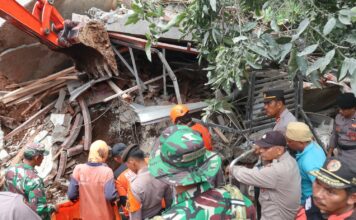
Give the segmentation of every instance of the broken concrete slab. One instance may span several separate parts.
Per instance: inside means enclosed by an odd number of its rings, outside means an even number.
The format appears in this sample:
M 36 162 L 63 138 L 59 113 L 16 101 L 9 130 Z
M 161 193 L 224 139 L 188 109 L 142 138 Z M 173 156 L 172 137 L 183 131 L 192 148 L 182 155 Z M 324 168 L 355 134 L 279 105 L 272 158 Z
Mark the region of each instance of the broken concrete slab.
M 46 136 L 47 136 L 49 132 L 46 130 L 44 130 L 40 132 L 34 137 L 34 142 L 39 142 L 43 141 Z
M 52 113 L 50 117 L 50 119 L 54 126 L 60 125 L 61 126 L 65 126 L 69 125 L 71 118 L 72 117 L 68 114 L 56 114 Z
M 69 128 L 64 126 L 58 125 L 56 125 L 53 130 L 52 132 L 53 142 L 56 143 L 61 142 L 61 143 L 65 141 L 66 140 L 66 136 L 67 136 L 69 132 Z
M 51 136 L 47 136 L 47 137 L 40 142 L 40 143 L 44 144 L 46 150 L 50 152 L 49 153 L 47 156 L 44 156 L 43 162 L 42 162 L 40 167 L 36 166 L 35 168 L 38 173 L 39 176 L 44 179 L 46 177 L 51 173 L 53 165 L 52 157 L 53 155 L 52 148 L 53 144 L 53 140 Z

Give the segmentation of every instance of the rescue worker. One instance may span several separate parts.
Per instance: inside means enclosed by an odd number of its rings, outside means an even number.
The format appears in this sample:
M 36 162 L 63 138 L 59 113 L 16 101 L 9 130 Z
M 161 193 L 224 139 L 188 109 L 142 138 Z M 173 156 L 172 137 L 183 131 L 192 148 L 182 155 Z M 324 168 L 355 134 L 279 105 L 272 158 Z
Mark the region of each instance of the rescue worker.
M 234 166 L 230 172 L 239 182 L 249 185 L 259 187 L 260 189 L 259 201 L 261 205 L 261 220 L 293 220 L 299 209 L 301 193 L 301 188 L 300 184 L 301 180 L 297 164 L 293 157 L 288 152 L 286 149 L 286 141 L 284 135 L 279 131 L 269 131 L 260 139 L 254 143 L 259 147 L 261 158 L 266 163 L 260 168 L 256 167 L 252 169 L 241 166 Z
M 130 220 L 139 220 L 153 217 L 159 214 L 163 210 L 164 206 L 169 207 L 171 204 L 173 199 L 172 196 L 173 194 L 170 186 L 156 179 L 149 173 L 147 164 L 144 153 L 139 147 L 138 145 L 130 145 L 124 152 L 122 156 L 123 161 L 127 164 L 128 168 L 137 175 L 135 176 L 130 184 L 128 195 L 127 208 L 130 214 Z
M 212 151 L 213 149 L 212 145 L 211 136 L 208 129 L 204 126 L 198 123 L 193 123 L 192 118 L 189 114 L 189 110 L 187 106 L 183 105 L 177 105 L 172 108 L 172 109 L 170 113 L 171 121 L 172 119 L 173 124 L 180 125 L 184 125 L 189 127 L 193 130 L 198 132 L 202 137 L 204 145 L 207 150 Z M 225 185 L 224 173 L 222 169 L 220 169 L 213 179 L 210 180 L 212 185 L 215 187 L 219 187 Z
M 19 194 L 10 192 L 0 192 L 0 220 L 22 220 L 26 219 L 27 220 L 41 220 L 41 218 L 24 202 L 25 200 L 23 196 Z
M 355 160 L 350 160 L 350 158 L 340 157 L 332 157 L 328 159 L 320 170 L 315 171 L 311 171 L 311 174 L 315 176 L 316 180 L 313 185 L 313 196 L 315 205 L 320 209 L 322 213 L 328 215 L 328 220 L 356 220 L 356 212 L 355 208 L 356 206 L 356 165 Z
M 264 109 L 267 115 L 267 116 L 275 118 L 276 122 L 276 124 L 273 129 L 275 131 L 279 131 L 285 134 L 287 126 L 290 122 L 292 122 L 297 121 L 295 116 L 286 108 L 285 104 L 284 91 L 282 90 L 270 90 L 265 92 L 264 93 Z
M 213 178 L 218 172 L 221 166 L 221 157 L 216 153 L 208 151 L 204 146 L 202 138 L 197 132 L 186 126 L 177 125 L 170 127 L 163 131 L 161 135 L 156 141 L 151 153 L 149 163 L 149 171 L 155 178 L 163 181 L 175 187 L 176 196 L 173 205 L 160 216 L 155 217 L 154 219 L 185 220 L 224 219 L 255 219 L 255 211 L 251 201 L 241 194 L 237 188 L 231 185 L 219 188 L 215 188 L 209 183 L 209 179 Z
M 123 171 L 124 172 L 127 168 L 126 164 L 122 162 L 122 157 L 121 157 L 123 152 L 127 146 L 123 143 L 116 143 L 112 148 L 111 153 L 112 151 L 112 156 L 114 160 L 117 164 L 116 168 L 114 170 L 114 178 L 117 179 L 120 175 Z
M 11 167 L 6 171 L 5 176 L 5 191 L 9 191 L 15 193 L 23 195 L 25 199 L 26 204 L 33 210 L 44 220 L 50 219 L 51 213 L 55 211 L 55 206 L 51 204 L 47 204 L 44 184 L 42 178 L 39 177 L 36 170 L 33 168 L 36 166 L 40 166 L 43 160 L 44 156 L 48 155 L 49 153 L 45 148 L 43 144 L 37 143 L 31 143 L 25 147 L 23 163 Z
M 329 158 L 332 154 L 334 148 L 337 148 L 338 154 L 342 155 L 346 157 L 350 157 L 350 159 L 356 159 L 356 99 L 353 93 L 345 93 L 338 96 L 337 100 L 337 104 L 339 108 L 339 113 L 336 117 L 334 123 L 334 129 L 330 141 L 328 153 Z
M 323 165 L 326 159 L 326 156 L 322 148 L 313 140 L 313 136 L 308 125 L 302 122 L 290 122 L 287 127 L 286 136 L 287 144 L 289 148 L 297 152 L 296 157 L 301 177 L 301 200 L 300 205 L 306 210 L 306 214 L 309 220 L 314 219 L 321 219 L 322 217 L 320 212 L 317 207 L 314 206 L 311 200 L 312 192 L 312 185 L 316 178 L 310 174 L 310 171 L 319 170 Z
M 184 105 L 179 104 L 174 106 L 171 110 L 170 115 L 171 120 L 173 124 L 181 125 L 185 125 L 190 127 L 194 130 L 200 133 L 202 137 L 204 142 L 204 146 L 205 146 L 207 150 L 211 151 L 213 150 L 211 136 L 208 129 L 205 126 L 198 123 L 194 123 L 190 114 L 189 113 L 189 109 L 188 107 Z
M 117 200 L 117 192 L 115 188 L 113 172 L 105 163 L 109 155 L 109 146 L 103 140 L 97 140 L 91 144 L 87 163 L 77 165 L 74 169 L 70 181 L 67 194 L 70 200 L 74 201 L 79 199 L 80 203 L 80 214 L 82 219 L 89 220 L 96 220 L 101 219 L 112 220 L 116 218 L 112 204 Z

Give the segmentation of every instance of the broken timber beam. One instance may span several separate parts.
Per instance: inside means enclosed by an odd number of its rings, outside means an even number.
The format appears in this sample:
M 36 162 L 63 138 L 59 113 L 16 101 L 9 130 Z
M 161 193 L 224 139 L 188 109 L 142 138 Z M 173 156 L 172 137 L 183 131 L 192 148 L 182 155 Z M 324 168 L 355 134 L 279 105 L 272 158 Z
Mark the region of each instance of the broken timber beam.
M 67 160 L 67 153 L 66 151 L 62 151 L 60 155 L 59 165 L 57 173 L 55 180 L 55 181 L 59 181 L 61 177 L 64 173 L 66 168 Z
M 103 100 L 105 102 L 111 101 L 111 100 L 116 98 L 122 96 L 123 99 L 125 99 L 125 95 L 130 96 L 126 93 L 130 93 L 135 91 L 139 89 L 139 86 L 137 85 L 135 86 L 134 86 L 130 88 L 108 97 Z M 162 74 L 161 76 L 156 77 L 152 79 L 148 80 L 142 84 L 148 85 L 146 84 L 148 84 L 159 80 L 163 78 Z
M 80 97 L 76 100 L 78 100 L 82 113 L 84 120 L 84 126 L 85 130 L 84 137 L 84 150 L 87 151 L 89 150 L 92 140 L 92 127 L 90 113 L 86 102 L 83 97 Z
M 79 113 L 78 113 L 71 128 L 69 136 L 66 139 L 61 145 L 62 148 L 67 149 L 71 147 L 73 145 L 79 134 L 82 126 L 83 124 L 83 118 L 81 114 Z
M 32 116 L 26 121 L 18 127 L 12 131 L 4 137 L 4 140 L 7 140 L 19 133 L 25 129 L 32 123 L 39 118 L 50 111 L 54 106 L 55 105 L 55 101 L 53 101 L 53 102 L 49 104 L 44 108 L 38 112 L 36 114 Z
M 27 115 L 25 114 L 31 109 L 37 104 L 45 97 L 49 94 L 50 90 L 48 90 L 39 97 L 24 110 L 21 114 L 21 116 Z
M 84 146 L 82 145 L 79 145 L 75 146 L 71 148 L 70 147 L 67 151 L 67 157 L 71 157 L 79 154 L 83 152 L 84 148 Z

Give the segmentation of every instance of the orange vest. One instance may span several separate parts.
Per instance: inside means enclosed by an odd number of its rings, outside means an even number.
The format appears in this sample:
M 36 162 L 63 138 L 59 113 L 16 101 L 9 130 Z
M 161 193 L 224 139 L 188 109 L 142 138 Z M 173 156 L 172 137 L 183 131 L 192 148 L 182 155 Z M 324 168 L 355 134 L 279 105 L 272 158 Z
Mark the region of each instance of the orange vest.
M 190 128 L 193 128 L 191 129 L 200 133 L 203 139 L 204 145 L 207 150 L 211 151 L 213 150 L 211 136 L 208 129 L 204 126 L 198 123 L 196 123 Z

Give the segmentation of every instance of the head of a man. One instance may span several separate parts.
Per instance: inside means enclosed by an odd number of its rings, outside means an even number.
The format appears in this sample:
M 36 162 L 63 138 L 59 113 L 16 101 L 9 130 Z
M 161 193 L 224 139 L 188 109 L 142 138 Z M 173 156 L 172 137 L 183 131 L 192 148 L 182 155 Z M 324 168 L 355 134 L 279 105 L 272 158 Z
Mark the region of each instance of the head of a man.
M 311 172 L 312 175 L 316 176 L 316 180 L 313 184 L 313 196 L 314 204 L 319 208 L 321 212 L 330 215 L 339 215 L 347 212 L 355 208 L 356 202 L 356 175 L 355 166 L 352 166 L 353 161 L 349 161 L 345 158 L 339 157 L 332 157 L 326 161 L 323 167 L 319 170 Z
M 264 109 L 266 113 L 269 117 L 278 117 L 285 108 L 285 104 L 284 91 L 282 90 L 272 90 L 264 92 Z
M 255 145 L 257 145 L 260 156 L 263 161 L 274 161 L 272 160 L 277 159 L 282 155 L 283 155 L 286 149 L 286 141 L 284 136 L 281 132 L 277 131 L 270 131 L 265 134 L 261 139 L 255 142 Z
M 356 111 L 356 99 L 354 94 L 352 93 L 346 93 L 339 95 L 337 98 L 337 104 L 339 108 L 339 112 L 343 117 L 348 118 L 352 118 Z
M 291 122 L 287 125 L 286 136 L 287 145 L 291 150 L 298 151 L 303 151 L 305 147 L 309 144 L 310 141 L 312 141 L 313 136 L 309 126 L 302 122 Z
M 123 143 L 119 143 L 115 144 L 112 148 L 112 156 L 115 161 L 119 164 L 121 164 L 123 162 L 122 159 L 122 155 L 127 146 Z
M 137 172 L 144 166 L 146 166 L 145 158 L 145 154 L 144 153 L 139 147 L 137 144 L 135 144 L 127 147 L 124 151 L 122 155 L 122 161 L 125 162 L 128 168 L 135 173 L 139 173 Z
M 192 120 L 192 118 L 190 114 L 189 113 L 189 109 L 188 107 L 184 105 L 178 104 L 173 107 L 170 112 L 170 117 L 173 124 L 184 125 L 188 125 Z
M 46 157 L 49 153 L 46 149 L 45 151 L 45 147 L 43 144 L 39 143 L 31 143 L 25 147 L 24 155 L 24 159 L 31 165 L 34 166 L 40 166 L 44 158 L 45 155 Z

